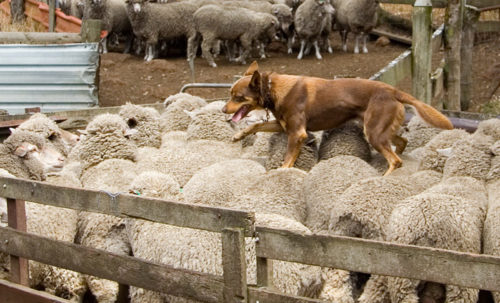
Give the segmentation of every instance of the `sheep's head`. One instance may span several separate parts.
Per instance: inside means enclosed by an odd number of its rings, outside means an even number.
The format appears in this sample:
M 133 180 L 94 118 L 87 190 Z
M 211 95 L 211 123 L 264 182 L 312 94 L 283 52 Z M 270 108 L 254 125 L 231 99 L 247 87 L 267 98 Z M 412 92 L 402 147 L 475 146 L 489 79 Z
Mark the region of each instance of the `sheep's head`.
M 130 6 L 131 6 L 135 14 L 136 13 L 140 13 L 143 9 L 144 4 L 150 2 L 147 0 L 126 0 L 125 3 Z
M 287 5 L 281 4 L 274 4 L 272 8 L 272 13 L 278 20 L 281 27 L 281 30 L 285 33 L 289 33 L 290 29 L 291 24 L 292 25 L 293 21 L 292 8 L 288 7 Z

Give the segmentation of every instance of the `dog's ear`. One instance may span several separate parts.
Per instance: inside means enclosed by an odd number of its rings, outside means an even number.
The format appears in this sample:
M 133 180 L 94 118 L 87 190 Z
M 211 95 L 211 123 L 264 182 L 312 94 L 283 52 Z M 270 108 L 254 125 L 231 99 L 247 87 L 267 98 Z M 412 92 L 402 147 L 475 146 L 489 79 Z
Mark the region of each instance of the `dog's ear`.
M 253 74 L 249 84 L 249 88 L 254 91 L 260 92 L 261 76 L 260 74 L 256 69 Z
M 256 70 L 257 72 L 259 67 L 257 61 L 253 61 L 248 68 L 245 73 L 244 76 L 253 75 Z

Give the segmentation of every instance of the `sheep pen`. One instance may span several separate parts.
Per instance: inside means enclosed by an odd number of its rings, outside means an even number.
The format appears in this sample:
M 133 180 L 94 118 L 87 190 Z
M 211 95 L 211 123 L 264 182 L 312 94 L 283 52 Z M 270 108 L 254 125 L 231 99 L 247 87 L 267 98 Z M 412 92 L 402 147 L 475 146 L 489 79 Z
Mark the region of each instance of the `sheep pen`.
M 257 135 L 253 142 L 231 142 L 231 132 L 237 132 L 240 126 L 231 122 L 219 111 L 220 104 L 207 102 L 195 96 L 183 95 L 177 100 L 171 98 L 163 112 L 146 111 L 140 106 L 124 105 L 119 115 L 98 116 L 87 128 L 80 142 L 76 145 L 82 170 L 78 177 L 84 187 L 105 191 L 110 194 L 131 192 L 143 194 L 151 186 L 160 188 L 143 195 L 163 197 L 191 204 L 201 204 L 256 212 L 261 225 L 279 228 L 290 226 L 291 230 L 307 234 L 323 234 L 330 230 L 334 234 L 381 240 L 387 240 L 385 233 L 392 209 L 407 198 L 414 197 L 412 201 L 442 201 L 449 192 L 427 190 L 434 184 L 464 178 L 476 178 L 479 182 L 493 184 L 498 178 L 498 136 L 495 121 L 485 121 L 475 134 L 468 134 L 460 130 L 444 131 L 431 136 L 414 149 L 404 153 L 403 157 L 415 153 L 416 164 L 398 169 L 389 177 L 382 177 L 370 160 L 377 154 L 366 147 L 361 130 L 347 126 L 325 134 L 311 134 L 309 143 L 303 153 L 313 160 L 305 161 L 307 168 L 278 169 L 284 153 L 282 134 Z M 315 298 L 333 299 L 340 293 L 334 288 L 346 286 L 333 279 L 331 273 L 320 269 L 290 266 L 285 263 L 275 263 L 276 286 L 283 292 L 295 295 L 308 294 Z M 136 227 L 135 219 L 115 222 L 117 231 L 108 235 L 106 249 L 115 249 L 115 253 L 141 256 L 130 235 L 125 234 Z M 362 212 L 358 216 L 351 208 L 359 201 L 366 203 L 373 213 L 379 206 L 384 205 L 374 219 Z M 176 115 L 184 126 L 180 130 L 171 115 L 168 127 L 161 127 L 167 112 Z M 90 231 L 89 226 L 98 226 L 100 218 L 96 217 L 97 222 L 88 222 L 82 217 L 80 233 Z M 143 171 L 151 175 L 140 188 L 133 181 Z M 155 178 L 166 180 L 171 195 L 165 195 L 161 184 L 154 184 Z M 461 197 L 453 198 L 459 204 L 478 198 L 461 193 Z M 198 262 L 205 260 L 220 261 L 216 258 L 196 251 Z M 134 300 L 140 303 L 143 294 L 140 289 L 133 289 Z M 415 150 L 424 149 L 430 156 L 424 157 Z M 421 165 L 432 156 L 436 159 L 432 163 Z M 143 225 L 140 232 L 148 235 L 147 225 Z M 116 142 L 113 148 L 106 148 L 107 142 Z M 220 273 L 220 267 L 216 266 L 210 273 Z M 160 295 L 158 300 L 175 300 Z M 249 264 L 249 271 L 255 270 L 255 265 Z M 195 264 L 187 268 L 198 270 Z M 182 256 L 183 246 L 177 248 Z M 147 122 L 153 126 L 145 127 L 143 123 Z M 334 139 L 345 145 L 334 144 Z M 336 213 L 338 217 L 332 219 L 332 213 Z M 318 153 L 330 156 L 318 157 Z M 165 260 L 158 257 L 155 261 Z M 249 276 L 254 283 L 255 277 Z

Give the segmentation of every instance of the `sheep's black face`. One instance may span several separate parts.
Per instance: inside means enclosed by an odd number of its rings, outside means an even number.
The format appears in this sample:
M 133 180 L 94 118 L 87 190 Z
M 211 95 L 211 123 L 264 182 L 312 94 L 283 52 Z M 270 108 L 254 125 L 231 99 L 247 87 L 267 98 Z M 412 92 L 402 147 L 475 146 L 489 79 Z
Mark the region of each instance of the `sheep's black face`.
M 137 121 L 133 118 L 131 118 L 127 120 L 127 125 L 130 126 L 128 127 L 132 129 L 136 127 L 137 125 Z

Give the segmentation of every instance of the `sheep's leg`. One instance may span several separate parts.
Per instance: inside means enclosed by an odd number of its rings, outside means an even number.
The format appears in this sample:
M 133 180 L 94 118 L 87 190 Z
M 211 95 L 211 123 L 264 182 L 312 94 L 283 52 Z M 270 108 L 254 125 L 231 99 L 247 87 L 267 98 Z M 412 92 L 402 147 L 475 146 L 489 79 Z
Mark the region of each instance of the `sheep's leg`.
M 306 46 L 304 51 L 304 55 L 306 55 L 306 56 L 310 54 L 311 47 L 311 43 L 309 42 L 305 44 L 307 45 Z
M 131 34 L 127 37 L 127 39 L 123 53 L 128 54 L 131 52 L 132 46 L 134 42 L 134 36 L 135 35 Z
M 283 130 L 282 126 L 276 120 L 272 121 L 271 121 L 253 124 L 249 126 L 235 135 L 233 137 L 233 141 L 238 141 L 242 139 L 251 134 L 255 134 L 257 132 L 282 132 Z
M 243 50 L 241 54 L 238 58 L 235 59 L 236 62 L 240 62 L 242 64 L 246 64 L 246 61 L 245 61 L 249 54 L 251 49 L 252 44 L 252 40 L 249 37 L 243 36 L 240 38 L 241 46 Z
M 282 168 L 289 168 L 293 167 L 296 160 L 299 154 L 304 142 L 308 138 L 305 128 L 302 128 L 296 131 L 287 131 L 288 139 L 287 146 L 287 150 Z
M 328 36 L 324 39 L 326 39 L 327 49 L 328 53 L 332 54 L 333 52 L 333 51 L 330 40 L 329 40 Z
M 201 46 L 202 50 L 202 54 L 203 56 L 207 61 L 209 65 L 210 66 L 215 68 L 217 66 L 211 53 L 211 49 L 214 44 L 214 39 L 213 39 L 210 37 L 203 37 L 203 40 Z
M 109 35 L 105 37 L 101 40 L 102 49 L 102 53 L 105 54 L 108 52 L 107 47 L 107 43 L 108 37 Z
M 265 45 L 262 41 L 260 44 L 260 58 L 262 59 L 266 59 L 265 49 Z
M 347 52 L 347 30 L 341 30 L 340 32 L 342 43 L 342 48 L 344 52 Z
M 359 46 L 360 34 L 356 34 L 355 41 L 354 53 L 357 54 L 359 53 Z
M 320 53 L 320 49 L 318 43 L 318 42 L 316 39 L 313 43 L 313 45 L 315 49 L 315 54 L 317 59 L 320 60 L 322 59 L 322 57 Z
M 298 53 L 297 59 L 301 60 L 303 58 L 304 50 L 306 42 L 303 38 L 301 41 L 301 42 L 299 54 Z
M 363 33 L 363 53 L 368 53 L 367 44 L 366 46 L 368 35 L 365 33 Z
M 146 55 L 144 59 L 148 62 L 154 59 L 154 51 L 155 45 L 153 44 L 147 43 L 146 48 Z
M 292 54 L 293 53 L 293 49 L 292 49 L 294 41 L 293 37 L 288 37 L 287 42 L 287 52 L 288 54 Z

